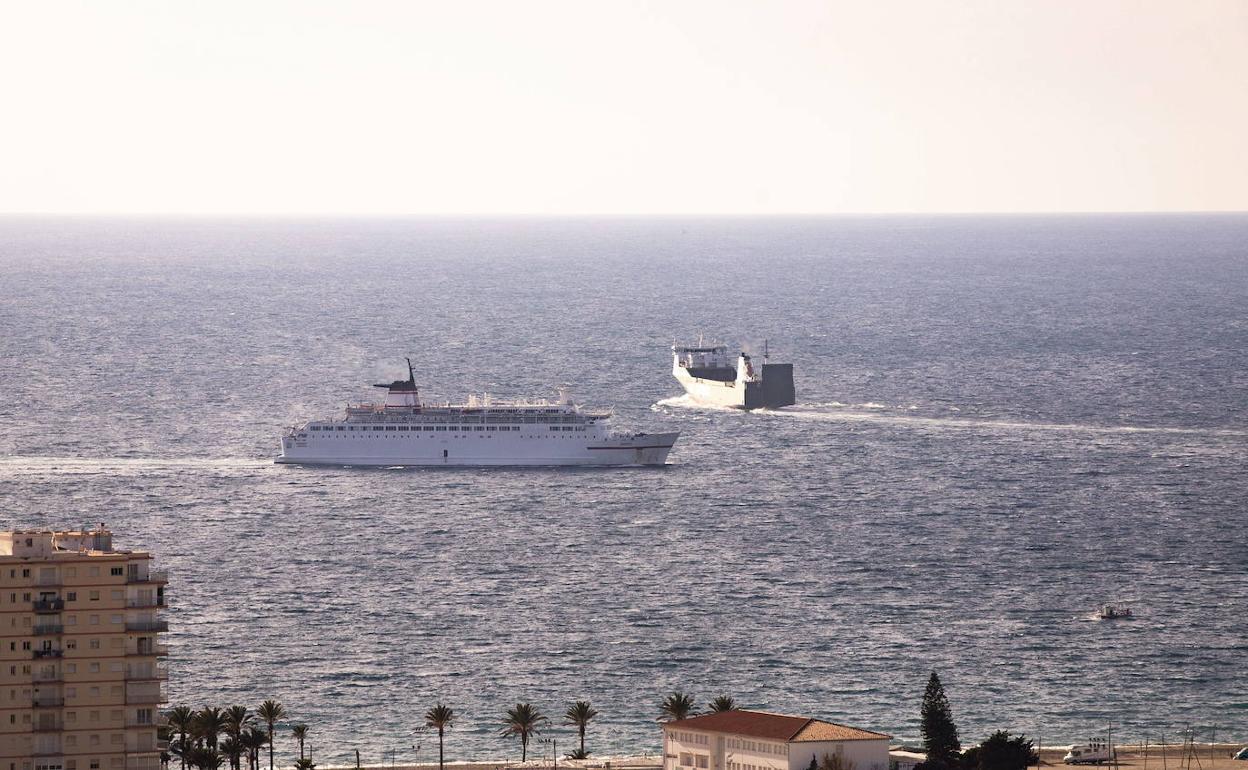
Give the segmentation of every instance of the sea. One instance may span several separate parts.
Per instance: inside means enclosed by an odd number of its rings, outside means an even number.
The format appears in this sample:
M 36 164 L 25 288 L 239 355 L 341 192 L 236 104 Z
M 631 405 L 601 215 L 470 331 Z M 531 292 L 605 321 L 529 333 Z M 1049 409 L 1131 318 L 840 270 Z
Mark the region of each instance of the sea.
M 447 759 L 519 758 L 519 743 L 500 735 L 505 709 L 521 701 L 538 706 L 562 755 L 575 741 L 561 714 L 578 699 L 598 708 L 585 745 L 594 757 L 660 752 L 659 703 L 671 691 L 687 691 L 701 704 L 726 693 L 743 706 L 829 719 L 917 741 L 921 697 L 930 672 L 939 672 L 966 745 L 1002 728 L 1052 746 L 1107 733 L 1121 740 L 1248 739 L 1248 215 L 871 216 L 766 218 L 424 219 L 0 218 L 0 527 L 109 527 L 118 547 L 148 550 L 169 574 L 169 703 L 196 707 L 281 700 L 292 723 L 306 723 L 317 764 L 436 761 L 437 737 L 422 729 L 425 710 L 442 701 L 458 715 L 446 743 Z M 370 386 L 405 376 L 407 356 L 428 399 L 548 397 L 566 383 L 578 403 L 614 409 L 618 429 L 682 432 L 667 467 L 634 469 L 289 467 L 272 464 L 284 428 L 383 394 Z M 702 339 L 793 363 L 799 404 L 772 413 L 717 410 L 691 404 L 671 375 L 671 343 Z M 1097 608 L 1110 601 L 1131 607 L 1132 620 L 1098 621 Z M 277 758 L 291 758 L 296 743 L 282 733 Z

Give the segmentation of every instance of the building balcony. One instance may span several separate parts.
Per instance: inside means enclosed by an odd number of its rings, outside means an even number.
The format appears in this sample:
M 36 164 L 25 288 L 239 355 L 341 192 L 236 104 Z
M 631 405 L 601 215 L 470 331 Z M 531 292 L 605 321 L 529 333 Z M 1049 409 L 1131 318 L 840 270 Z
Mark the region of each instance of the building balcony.
M 127 605 L 128 608 L 163 608 L 167 606 L 163 596 L 146 598 L 133 598 L 128 600 Z
M 168 671 L 160 667 L 153 667 L 151 668 L 138 668 L 128 670 L 126 678 L 127 682 L 159 681 L 168 681 Z
M 48 732 L 61 732 L 64 728 L 64 723 L 59 720 L 51 721 L 40 721 L 32 724 L 32 731 L 37 733 Z
M 125 627 L 127 632 L 168 632 L 168 622 L 163 620 L 134 620 L 126 622 Z
M 33 699 L 32 704 L 32 708 L 60 708 L 64 706 L 65 701 L 63 697 L 57 696 L 38 696 Z
M 33 659 L 60 658 L 63 656 L 63 651 L 58 649 L 38 649 L 33 651 Z
M 126 656 L 131 657 L 139 657 L 156 656 L 163 657 L 169 655 L 169 648 L 165 645 L 146 645 L 127 650 Z
M 166 571 L 149 571 L 148 575 L 127 575 L 126 582 L 130 584 L 154 583 L 165 584 L 168 582 L 168 576 Z
M 50 587 L 61 587 L 63 584 L 62 579 L 60 575 L 54 575 L 52 576 L 40 576 L 36 578 L 34 585 L 37 587 L 49 588 Z
M 33 635 L 37 636 L 50 635 L 59 635 L 63 633 L 63 625 L 59 624 L 42 624 L 34 626 L 33 631 Z
M 59 598 L 54 599 L 42 599 L 33 601 L 33 608 L 36 613 L 58 613 L 64 610 L 64 600 Z
M 152 721 L 142 722 L 133 716 L 127 716 L 126 719 L 125 725 L 127 729 L 141 729 L 145 728 L 152 729 L 157 729 L 160 725 Z
M 149 690 L 145 689 L 140 691 L 127 691 L 125 701 L 127 705 L 145 705 L 152 704 L 156 705 L 167 702 L 167 697 L 163 690 L 159 689 L 155 689 Z
M 59 757 L 64 753 L 60 747 L 37 746 L 32 750 L 31 755 L 35 757 Z
M 37 684 L 50 684 L 63 682 L 63 673 L 59 671 L 49 673 L 47 672 L 36 672 L 33 674 L 32 681 Z

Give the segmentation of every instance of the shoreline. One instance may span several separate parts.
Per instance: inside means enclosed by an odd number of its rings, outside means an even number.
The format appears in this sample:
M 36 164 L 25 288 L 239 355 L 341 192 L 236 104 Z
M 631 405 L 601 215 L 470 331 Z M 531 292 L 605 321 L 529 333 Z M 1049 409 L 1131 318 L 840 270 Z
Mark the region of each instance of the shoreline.
M 1165 770 L 1248 770 L 1248 762 L 1233 760 L 1231 755 L 1248 744 L 1243 742 L 1194 743 L 1127 743 L 1115 745 L 1118 756 L 1117 765 L 1143 769 L 1150 767 Z M 581 770 L 652 770 L 662 767 L 662 757 L 658 754 L 609 756 L 583 760 L 559 759 L 557 766 Z M 549 758 L 525 761 L 490 760 L 447 761 L 444 770 L 554 770 Z M 410 763 L 360 763 L 360 770 L 429 770 L 440 767 L 437 761 Z M 1041 766 L 1065 767 L 1062 758 L 1072 743 L 1039 749 Z M 355 764 L 317 764 L 318 770 L 354 770 Z M 904 744 L 893 744 L 889 751 L 913 750 L 917 747 Z M 1113 768 L 1115 763 L 1106 763 L 1098 767 Z

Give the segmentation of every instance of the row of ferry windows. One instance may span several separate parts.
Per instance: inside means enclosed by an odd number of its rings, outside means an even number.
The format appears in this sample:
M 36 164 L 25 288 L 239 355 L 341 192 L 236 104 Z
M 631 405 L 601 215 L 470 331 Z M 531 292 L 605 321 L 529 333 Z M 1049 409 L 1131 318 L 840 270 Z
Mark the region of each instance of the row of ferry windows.
M 358 427 L 362 431 L 450 431 L 457 432 L 480 431 L 521 431 L 520 426 L 424 426 L 418 427 L 398 426 L 373 426 L 371 427 Z M 310 431 L 354 431 L 358 429 L 354 426 L 309 426 Z M 550 426 L 549 431 L 584 431 L 585 427 L 565 426 Z

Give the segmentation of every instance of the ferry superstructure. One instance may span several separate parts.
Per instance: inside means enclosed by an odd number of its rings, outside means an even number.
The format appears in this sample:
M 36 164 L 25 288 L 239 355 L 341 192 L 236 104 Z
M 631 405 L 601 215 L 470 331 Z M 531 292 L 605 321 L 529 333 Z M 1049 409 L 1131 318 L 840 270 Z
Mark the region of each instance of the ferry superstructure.
M 449 466 L 520 465 L 641 466 L 664 465 L 680 433 L 614 433 L 607 427 L 612 412 L 587 410 L 571 402 L 564 392 L 558 401 L 502 402 L 472 397 L 465 403 L 432 405 L 422 403 L 410 361 L 408 379 L 374 386 L 388 390 L 385 403 L 348 405 L 344 419 L 313 420 L 288 429 L 281 441 L 281 453 L 274 462 L 290 464 L 371 466 Z
M 730 407 L 749 410 L 766 408 L 771 409 L 792 405 L 795 401 L 792 364 L 770 364 L 766 343 L 764 347 L 764 362 L 759 368 L 755 366 L 749 355 L 741 351 L 734 365 L 729 358 L 727 346 L 723 345 L 699 346 L 673 345 L 673 375 L 695 402 L 711 406 Z

